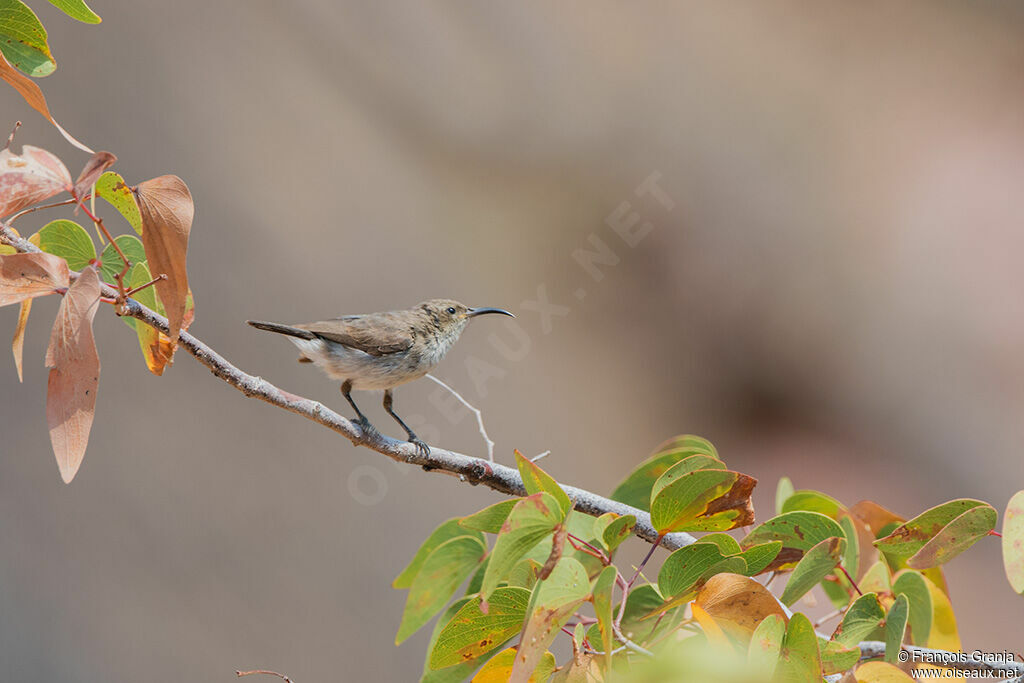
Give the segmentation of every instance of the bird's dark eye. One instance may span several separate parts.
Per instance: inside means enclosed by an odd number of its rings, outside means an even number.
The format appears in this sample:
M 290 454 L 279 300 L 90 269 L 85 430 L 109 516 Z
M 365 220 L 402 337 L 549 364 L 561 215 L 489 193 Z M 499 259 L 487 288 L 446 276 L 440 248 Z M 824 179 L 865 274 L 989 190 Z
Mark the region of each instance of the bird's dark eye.
M 451 315 L 453 315 L 456 313 L 456 309 L 454 307 L 450 307 L 447 309 L 447 313 Z

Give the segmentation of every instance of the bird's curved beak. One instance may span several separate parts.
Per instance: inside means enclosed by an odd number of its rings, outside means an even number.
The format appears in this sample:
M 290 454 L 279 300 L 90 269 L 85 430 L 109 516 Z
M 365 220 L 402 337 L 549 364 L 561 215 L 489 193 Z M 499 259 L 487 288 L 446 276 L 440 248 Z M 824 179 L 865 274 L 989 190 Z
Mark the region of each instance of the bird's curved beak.
M 466 313 L 466 317 L 468 318 L 486 314 L 500 314 L 515 318 L 514 314 L 503 309 L 495 308 L 472 308 Z

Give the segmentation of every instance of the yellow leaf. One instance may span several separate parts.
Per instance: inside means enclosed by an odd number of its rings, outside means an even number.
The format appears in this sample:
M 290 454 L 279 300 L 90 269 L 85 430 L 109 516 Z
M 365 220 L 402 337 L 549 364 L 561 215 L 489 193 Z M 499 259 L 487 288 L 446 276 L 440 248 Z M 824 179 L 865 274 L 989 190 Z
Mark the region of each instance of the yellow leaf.
M 510 647 L 500 652 L 490 659 L 473 678 L 471 683 L 506 683 L 510 679 L 517 652 L 516 647 Z M 555 668 L 555 658 L 550 652 L 545 652 L 542 659 L 529 679 L 529 683 L 538 683 L 547 680 Z
M 915 683 L 913 678 L 895 666 L 882 662 L 868 662 L 858 666 L 855 673 L 857 683 Z
M 728 638 L 724 632 L 714 619 L 698 604 L 695 602 L 690 606 L 694 617 L 701 626 L 709 642 L 718 645 L 723 645 L 728 647 L 730 643 Z
M 932 624 L 926 647 L 951 651 L 961 651 L 961 643 L 952 606 L 947 596 L 932 580 L 925 576 L 925 581 L 931 597 L 933 607 Z

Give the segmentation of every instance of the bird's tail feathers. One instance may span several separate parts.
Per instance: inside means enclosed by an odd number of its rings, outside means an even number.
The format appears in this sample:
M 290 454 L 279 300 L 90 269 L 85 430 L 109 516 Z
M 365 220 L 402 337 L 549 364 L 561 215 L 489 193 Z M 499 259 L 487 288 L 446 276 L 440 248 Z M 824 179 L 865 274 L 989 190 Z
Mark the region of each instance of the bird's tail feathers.
M 255 328 L 307 340 L 313 339 L 315 335 L 309 331 L 285 325 L 270 322 L 256 321 L 250 320 L 246 322 Z

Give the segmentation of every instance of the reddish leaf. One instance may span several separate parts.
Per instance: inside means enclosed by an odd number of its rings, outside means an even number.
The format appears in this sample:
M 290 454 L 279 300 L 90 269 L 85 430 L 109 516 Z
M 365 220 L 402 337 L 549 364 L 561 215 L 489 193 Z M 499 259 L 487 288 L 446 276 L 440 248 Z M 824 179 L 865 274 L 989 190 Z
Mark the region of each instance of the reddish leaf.
M 46 355 L 46 366 L 50 368 L 47 399 L 47 417 L 52 445 L 63 480 L 68 483 L 73 479 L 81 463 L 86 447 L 93 418 L 100 370 L 100 363 L 93 336 L 92 323 L 100 299 L 100 281 L 95 266 L 88 266 L 68 290 L 61 304 L 52 332 Z
M 82 197 L 91 190 L 92 186 L 105 171 L 117 161 L 117 157 L 112 153 L 105 151 L 100 151 L 93 154 L 84 167 L 74 184 L 74 192 L 78 197 Z
M 32 299 L 27 299 L 21 302 L 18 321 L 15 333 L 12 342 L 12 350 L 20 383 L 23 381 L 23 364 L 22 366 L 24 338 L 27 322 L 31 309 Z
M 24 145 L 20 156 L 7 149 L 0 151 L 0 216 L 7 216 L 71 188 L 71 180 L 69 172 L 59 158 L 43 149 L 28 145 Z
M 140 183 L 135 190 L 143 225 L 142 237 L 150 270 L 154 277 L 165 273 L 168 279 L 159 281 L 155 286 L 167 313 L 171 342 L 176 344 L 183 321 L 189 289 L 186 268 L 186 257 L 189 235 L 194 213 L 194 206 L 189 190 L 183 181 L 176 176 L 166 175 Z
M 38 85 L 11 65 L 4 56 L 0 53 L 0 77 L 13 87 L 31 107 L 40 113 L 55 126 L 62 135 L 74 146 L 92 154 L 93 150 L 77 140 L 61 127 L 51 115 L 42 92 Z
M 16 303 L 37 296 L 50 293 L 55 289 L 69 287 L 69 273 L 66 261 L 54 255 L 42 253 L 20 254 L 0 255 L 0 306 Z

